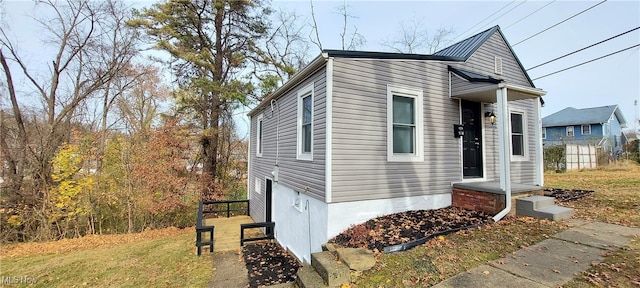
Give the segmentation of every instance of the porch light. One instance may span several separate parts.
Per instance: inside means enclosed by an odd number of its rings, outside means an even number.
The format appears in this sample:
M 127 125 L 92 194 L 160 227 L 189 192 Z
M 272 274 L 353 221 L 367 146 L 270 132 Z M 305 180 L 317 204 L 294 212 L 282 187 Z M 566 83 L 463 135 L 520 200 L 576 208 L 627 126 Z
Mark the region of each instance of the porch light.
M 492 126 L 495 124 L 496 120 L 496 116 L 493 112 L 493 111 L 489 112 L 485 112 L 485 118 L 489 118 L 489 122 L 493 125 Z

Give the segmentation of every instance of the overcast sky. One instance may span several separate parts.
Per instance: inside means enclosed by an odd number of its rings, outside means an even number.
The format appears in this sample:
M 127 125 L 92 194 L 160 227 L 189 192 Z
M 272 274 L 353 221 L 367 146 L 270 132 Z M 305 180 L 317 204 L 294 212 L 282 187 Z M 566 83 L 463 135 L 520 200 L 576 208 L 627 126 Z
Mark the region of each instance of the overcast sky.
M 381 43 L 391 40 L 398 31 L 401 22 L 417 18 L 428 32 L 432 32 L 440 28 L 450 28 L 455 31 L 450 38 L 459 41 L 495 25 L 500 25 L 505 36 L 526 69 L 630 30 L 640 26 L 640 1 L 615 1 L 609 0 L 573 18 L 569 18 L 602 1 L 441 1 L 415 1 L 411 2 L 389 1 L 347 1 L 349 13 L 356 17 L 349 20 L 349 31 L 355 26 L 367 42 L 357 50 L 376 51 L 390 51 Z M 619 104 L 629 124 L 633 129 L 638 107 L 634 105 L 634 100 L 640 101 L 640 46 L 560 73 L 534 80 L 536 87 L 547 90 L 542 115 L 546 116 L 567 107 L 583 108 Z M 634 31 L 586 50 L 528 71 L 532 79 L 618 51 L 640 43 L 640 29 Z M 25 48 L 25 57 L 32 58 L 39 57 L 34 51 L 41 51 L 38 42 L 33 42 L 39 31 L 33 27 L 22 27 L 26 14 L 31 12 L 33 5 L 30 1 L 10 1 L 4 0 L 1 23 L 10 25 L 19 41 Z M 336 9 L 343 1 L 316 1 L 314 3 L 322 43 L 325 49 L 340 49 L 340 33 L 342 29 L 342 20 Z M 272 6 L 294 11 L 310 19 L 310 1 L 274 1 Z M 246 135 L 246 118 L 238 116 L 238 125 L 241 136 Z M 523 42 L 519 42 L 564 20 L 566 21 Z M 320 51 L 311 49 L 310 57 L 316 57 Z M 142 5 L 151 5 L 154 1 L 142 1 Z

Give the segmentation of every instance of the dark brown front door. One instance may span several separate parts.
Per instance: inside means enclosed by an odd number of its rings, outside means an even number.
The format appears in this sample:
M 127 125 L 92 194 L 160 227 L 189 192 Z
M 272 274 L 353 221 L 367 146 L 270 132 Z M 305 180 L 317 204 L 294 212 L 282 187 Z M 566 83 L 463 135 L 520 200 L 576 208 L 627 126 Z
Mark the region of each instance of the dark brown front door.
M 463 100 L 461 104 L 462 108 L 462 123 L 464 128 L 463 145 L 463 178 L 478 178 L 483 177 L 482 164 L 482 125 L 481 104 L 478 102 L 465 101 Z

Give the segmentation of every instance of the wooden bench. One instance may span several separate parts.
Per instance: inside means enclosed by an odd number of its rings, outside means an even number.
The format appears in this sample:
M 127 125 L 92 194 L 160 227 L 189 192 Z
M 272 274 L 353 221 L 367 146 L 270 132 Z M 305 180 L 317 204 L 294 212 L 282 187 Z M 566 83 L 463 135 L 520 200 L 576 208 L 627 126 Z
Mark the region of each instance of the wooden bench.
M 240 245 L 243 246 L 245 242 L 264 240 L 271 239 L 275 239 L 274 232 L 275 222 L 260 222 L 256 223 L 241 224 L 240 239 Z M 255 228 L 265 228 L 266 235 L 261 237 L 247 238 L 245 240 L 244 233 L 244 229 L 252 229 Z
M 197 219 L 196 228 L 196 242 L 195 244 L 197 248 L 197 255 L 200 256 L 201 254 L 201 250 L 203 246 L 210 246 L 210 253 L 214 251 L 214 232 L 215 226 L 212 225 L 208 226 L 203 224 L 203 203 L 202 200 L 199 204 Z M 202 233 L 209 233 L 209 240 L 203 243 L 202 237 Z

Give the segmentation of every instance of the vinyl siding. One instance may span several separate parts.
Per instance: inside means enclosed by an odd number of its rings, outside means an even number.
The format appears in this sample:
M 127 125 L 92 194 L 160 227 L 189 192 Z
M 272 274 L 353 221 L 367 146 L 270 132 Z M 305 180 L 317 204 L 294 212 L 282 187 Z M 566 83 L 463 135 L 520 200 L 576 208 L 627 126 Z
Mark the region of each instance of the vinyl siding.
M 447 63 L 432 61 L 351 59 L 337 58 L 334 60 L 333 105 L 333 128 L 332 202 L 381 199 L 443 193 L 451 193 L 450 182 L 460 180 L 460 141 L 452 136 L 452 125 L 459 122 L 458 100 L 448 98 L 448 80 Z M 387 162 L 387 88 L 389 84 L 401 87 L 423 90 L 424 156 L 424 162 Z
M 511 181 L 515 183 L 535 185 L 536 167 L 537 160 L 535 152 L 535 132 L 536 126 L 535 111 L 536 103 L 533 101 L 540 101 L 537 99 L 528 99 L 524 100 L 508 101 L 508 107 L 511 112 L 525 112 L 526 121 L 526 131 L 525 135 L 526 147 L 526 155 L 528 160 L 511 160 Z M 485 138 L 484 147 L 486 155 L 486 178 L 499 180 L 498 141 L 498 122 L 495 126 L 485 125 L 484 136 Z M 486 109 L 496 111 L 497 104 L 488 105 Z M 501 122 L 501 119 L 496 120 Z
M 451 72 L 451 83 L 452 97 L 459 95 L 481 91 L 485 91 L 492 88 L 496 90 L 497 84 L 489 83 L 476 83 L 470 82 L 458 76 Z
M 478 48 L 474 54 L 464 63 L 460 65 L 456 64 L 454 66 L 481 74 L 490 75 L 496 78 L 505 80 L 508 83 L 531 87 L 529 82 L 524 73 L 518 64 L 515 57 L 511 52 L 506 43 L 499 33 L 494 33 L 482 46 Z M 495 74 L 495 56 L 502 57 L 503 68 L 502 75 Z
M 276 100 L 273 114 L 269 105 L 251 118 L 250 149 L 249 186 L 251 195 L 251 214 L 257 222 L 264 220 L 265 195 L 264 193 L 266 185 L 265 177 L 272 178 L 271 172 L 276 162 L 276 131 L 279 130 L 279 156 L 278 160 L 279 170 L 279 185 L 283 185 L 299 192 L 324 201 L 325 187 L 325 161 L 326 127 L 325 123 L 326 101 L 326 85 L 325 70 L 324 67 Z M 311 84 L 314 86 L 313 103 L 313 161 L 297 160 L 297 92 Z M 257 118 L 260 113 L 264 114 L 263 123 L 264 127 L 263 146 L 263 157 L 256 157 Z M 262 181 L 261 194 L 254 193 L 256 176 Z M 277 201 L 277 197 L 274 192 L 272 201 Z M 279 127 L 277 130 L 278 117 L 279 113 Z M 305 191 L 307 185 L 309 190 Z

